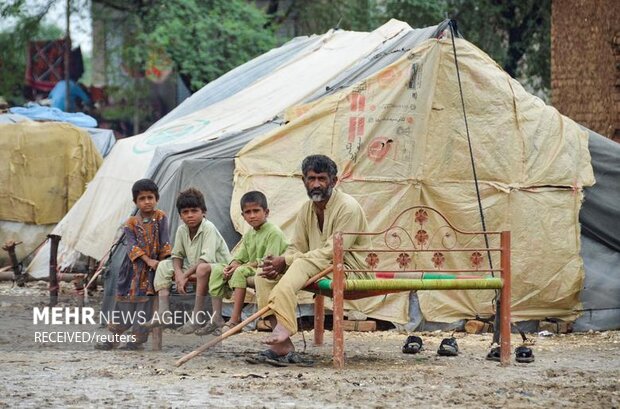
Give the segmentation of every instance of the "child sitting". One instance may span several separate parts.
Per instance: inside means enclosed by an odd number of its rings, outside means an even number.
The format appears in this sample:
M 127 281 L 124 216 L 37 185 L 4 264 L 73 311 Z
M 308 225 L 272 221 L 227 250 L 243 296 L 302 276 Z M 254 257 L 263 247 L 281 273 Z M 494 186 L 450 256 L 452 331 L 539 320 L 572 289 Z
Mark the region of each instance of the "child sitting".
M 153 284 L 155 272 L 160 261 L 170 256 L 171 250 L 168 227 L 168 220 L 164 212 L 156 208 L 159 197 L 158 187 L 151 179 L 141 179 L 134 183 L 132 190 L 133 200 L 138 209 L 138 213 L 127 220 L 124 226 L 124 231 L 127 257 L 124 258 L 118 275 L 116 310 L 122 312 L 116 316 L 122 317 L 122 322 L 111 322 L 107 328 L 114 334 L 120 335 L 132 326 L 132 342 L 127 342 L 125 349 L 138 349 L 148 338 L 148 329 L 140 325 L 140 321 L 144 322 L 150 319 L 152 314 L 154 289 Z M 115 341 L 108 341 L 94 345 L 96 349 L 110 350 L 119 343 Z M 128 318 L 130 314 L 134 317 L 133 322 Z
M 178 227 L 172 252 L 172 259 L 160 263 L 156 271 L 154 286 L 159 295 L 159 306 L 158 313 L 149 324 L 149 328 L 166 324 L 165 314 L 169 311 L 169 295 L 173 277 L 175 282 L 177 291 L 181 294 L 186 294 L 185 288 L 190 277 L 195 276 L 197 282 L 195 303 L 192 318 L 183 325 L 179 330 L 183 334 L 193 333 L 206 321 L 199 318 L 204 315 L 205 297 L 208 291 L 209 279 L 211 274 L 220 274 L 231 259 L 231 255 L 223 238 L 213 223 L 205 218 L 207 209 L 202 193 L 194 188 L 190 188 L 180 193 L 177 199 L 176 206 L 183 224 Z M 210 322 L 208 326 L 222 325 L 221 306 L 212 299 L 215 322 Z
M 269 211 L 265 195 L 258 191 L 251 191 L 242 196 L 240 203 L 243 218 L 252 228 L 243 237 L 235 252 L 232 262 L 220 273 L 212 273 L 209 285 L 211 295 L 215 300 L 230 295 L 230 290 L 233 289 L 233 309 L 230 319 L 220 330 L 224 332 L 241 322 L 241 313 L 244 303 L 248 277 L 254 276 L 263 258 L 269 255 L 278 256 L 282 254 L 288 246 L 285 236 L 279 227 L 267 221 Z M 206 335 L 208 331 L 215 332 L 212 327 L 204 327 L 197 331 L 197 335 Z

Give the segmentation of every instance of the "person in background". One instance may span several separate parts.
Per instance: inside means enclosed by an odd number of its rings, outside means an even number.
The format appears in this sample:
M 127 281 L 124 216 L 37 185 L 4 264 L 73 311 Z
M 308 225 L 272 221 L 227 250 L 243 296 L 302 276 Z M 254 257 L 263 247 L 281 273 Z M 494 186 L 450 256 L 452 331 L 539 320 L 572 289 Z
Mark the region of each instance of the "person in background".
M 70 94 L 70 108 L 68 111 L 65 106 L 66 100 L 66 80 L 60 80 L 49 93 L 49 98 L 51 101 L 51 106 L 67 112 L 75 112 L 76 108 L 76 100 L 79 99 L 84 105 L 91 105 L 91 100 L 87 93 L 73 80 L 69 80 Z

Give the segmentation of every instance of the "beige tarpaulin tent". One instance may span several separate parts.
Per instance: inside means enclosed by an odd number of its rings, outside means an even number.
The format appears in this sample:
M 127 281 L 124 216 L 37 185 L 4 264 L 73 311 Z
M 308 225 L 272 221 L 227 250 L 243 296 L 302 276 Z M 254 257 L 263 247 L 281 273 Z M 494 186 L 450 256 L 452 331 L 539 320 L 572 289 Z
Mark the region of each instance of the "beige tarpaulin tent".
M 25 242 L 23 247 L 28 251 L 34 248 L 80 197 L 86 188 L 86 184 L 92 179 L 102 162 L 102 158 L 87 132 L 69 124 L 63 123 L 25 121 L 13 124 L 0 124 L 0 242 L 11 239 Z
M 57 223 L 85 191 L 86 184 L 92 178 L 103 161 L 87 132 L 68 124 L 55 123 L 22 122 L 18 124 L 0 124 L 0 161 L 3 165 L 0 169 L 0 219 L 39 224 Z
M 243 231 L 245 227 L 235 205 L 244 192 L 255 189 L 265 192 L 270 199 L 271 219 L 290 234 L 295 214 L 306 197 L 300 178 L 299 166 L 304 156 L 311 153 L 327 154 L 338 162 L 341 182 L 338 187 L 356 197 L 368 214 L 371 230 L 383 229 L 404 208 L 417 204 L 433 206 L 444 212 L 458 227 L 468 230 L 481 230 L 451 39 L 427 41 L 381 71 L 354 86 L 305 106 L 289 109 L 290 124 L 249 142 L 240 152 L 236 164 L 231 216 L 238 230 Z M 456 48 L 483 207 L 489 230 L 512 230 L 513 321 L 551 317 L 575 319 L 584 272 L 579 252 L 579 213 L 583 187 L 594 184 L 586 133 L 572 121 L 527 92 L 484 53 L 465 40 L 456 39 Z M 419 293 L 422 312 L 427 320 L 445 322 L 492 313 L 491 293 L 470 291 L 433 292 Z M 373 311 L 382 300 L 371 300 L 367 309 Z M 390 309 L 395 315 L 403 305 L 398 303 Z

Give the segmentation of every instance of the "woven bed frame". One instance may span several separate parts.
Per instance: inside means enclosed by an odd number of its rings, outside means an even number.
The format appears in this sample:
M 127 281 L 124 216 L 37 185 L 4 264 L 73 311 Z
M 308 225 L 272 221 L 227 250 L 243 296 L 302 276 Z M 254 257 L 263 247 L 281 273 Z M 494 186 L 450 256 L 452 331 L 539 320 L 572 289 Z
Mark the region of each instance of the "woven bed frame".
M 503 365 L 510 364 L 510 232 L 467 232 L 454 227 L 441 212 L 426 206 L 413 206 L 401 212 L 387 229 L 379 232 L 339 232 L 334 235 L 333 256 L 333 280 L 322 278 L 305 289 L 317 294 L 315 301 L 314 343 L 318 345 L 323 344 L 324 330 L 324 296 L 333 298 L 333 363 L 336 368 L 343 368 L 345 361 L 344 332 L 343 328 L 344 300 L 361 298 L 403 291 L 452 290 L 499 290 L 501 355 L 500 360 Z M 343 238 L 348 235 L 364 235 L 373 237 L 373 249 L 353 249 L 343 248 Z M 353 271 L 379 273 L 384 276 L 419 275 L 419 278 L 363 280 L 346 279 L 347 274 Z M 344 254 L 353 251 L 366 255 L 366 270 L 351 270 L 344 265 Z M 380 259 L 391 259 L 393 268 L 380 268 Z M 439 220 L 433 233 L 427 226 L 432 216 Z M 416 261 L 423 265 L 426 258 L 433 269 L 416 267 Z M 489 261 L 494 253 L 492 260 L 500 260 L 498 269 Z M 378 240 L 381 246 L 376 246 Z
M 510 231 L 464 231 L 454 227 L 442 213 L 428 206 L 413 206 L 402 211 L 387 229 L 377 232 L 337 232 L 333 238 L 333 265 L 308 280 L 304 289 L 317 294 L 314 303 L 314 344 L 323 345 L 325 315 L 324 300 L 326 296 L 333 298 L 333 366 L 339 369 L 345 366 L 344 319 L 344 300 L 362 298 L 405 291 L 452 290 L 490 290 L 499 291 L 499 308 L 500 356 L 501 365 L 510 364 L 510 320 L 511 279 L 510 258 Z M 178 360 L 175 365 L 179 366 L 226 338 L 241 330 L 245 325 L 269 311 L 269 306 L 263 308 L 233 328 Z M 373 248 L 344 249 L 343 240 L 345 236 L 370 236 L 373 240 Z M 344 263 L 344 257 L 347 252 L 355 252 L 365 256 L 366 267 L 358 270 L 349 269 Z M 346 279 L 347 273 L 369 272 L 380 276 L 407 277 L 383 279 Z M 325 278 L 333 271 L 333 279 Z M 492 264 L 499 259 L 499 267 Z

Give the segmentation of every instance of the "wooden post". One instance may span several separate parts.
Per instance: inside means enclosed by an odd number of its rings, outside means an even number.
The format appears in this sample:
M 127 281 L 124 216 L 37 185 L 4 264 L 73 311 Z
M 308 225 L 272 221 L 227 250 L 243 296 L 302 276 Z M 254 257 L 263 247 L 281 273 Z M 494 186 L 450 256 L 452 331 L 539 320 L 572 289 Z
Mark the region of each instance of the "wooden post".
M 25 274 L 22 273 L 22 269 L 17 258 L 15 249 L 17 245 L 21 244 L 23 242 L 16 242 L 12 240 L 8 240 L 1 249 L 3 249 L 8 252 L 9 258 L 11 262 L 11 266 L 13 273 L 13 278 L 17 283 L 18 287 L 24 287 L 26 279 Z
M 161 351 L 162 347 L 162 343 L 163 331 L 162 327 L 156 327 L 152 329 L 152 336 L 151 340 L 152 344 L 152 351 Z M 153 302 L 153 314 L 157 314 L 159 306 L 159 299 L 158 295 L 154 295 L 155 298 Z
M 50 302 L 50 306 L 55 306 L 58 301 L 58 287 L 59 289 L 57 274 L 57 256 L 58 246 L 62 236 L 51 234 L 47 236 L 50 240 L 50 251 L 49 274 L 49 282 Z
M 72 112 L 71 105 L 70 76 L 70 59 L 71 47 L 70 30 L 70 26 L 71 0 L 66 0 L 66 33 L 65 44 L 64 67 L 64 71 L 65 87 L 65 112 Z
M 502 366 L 510 365 L 511 347 L 511 277 L 510 254 L 511 249 L 510 235 L 510 231 L 501 231 L 501 267 L 503 284 L 500 295 L 500 312 L 501 317 L 500 330 L 500 361 Z
M 97 282 L 95 281 L 91 281 L 92 278 L 95 274 L 98 268 L 98 264 L 100 264 L 94 258 L 90 257 L 88 258 L 89 262 L 88 268 L 87 283 L 91 285 L 86 286 L 85 291 L 93 291 L 97 289 Z
M 333 262 L 334 270 L 332 285 L 333 299 L 333 364 L 335 368 L 340 369 L 344 368 L 344 333 L 343 329 L 344 309 L 344 267 L 343 238 L 341 232 L 336 232 L 333 239 L 334 258 Z
M 323 345 L 324 339 L 324 322 L 325 318 L 324 303 L 324 295 L 317 295 L 314 300 L 314 344 L 318 346 Z

